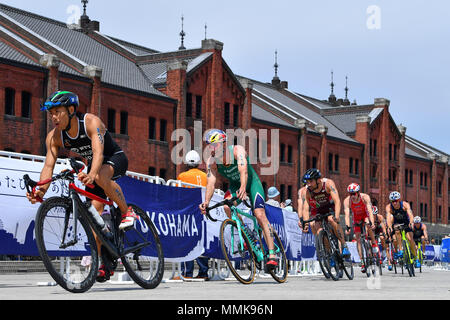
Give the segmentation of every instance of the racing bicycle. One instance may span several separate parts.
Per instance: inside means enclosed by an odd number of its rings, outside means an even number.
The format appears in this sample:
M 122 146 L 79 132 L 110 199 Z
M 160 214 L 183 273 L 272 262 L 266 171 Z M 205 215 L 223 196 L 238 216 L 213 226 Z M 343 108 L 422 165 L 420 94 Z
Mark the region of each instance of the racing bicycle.
M 379 260 L 378 257 L 373 254 L 371 242 L 366 229 L 366 225 L 365 221 L 360 221 L 362 222 L 355 223 L 355 226 L 359 226 L 361 229 L 361 248 L 362 254 L 361 261 L 365 267 L 367 277 L 370 277 L 371 275 L 376 276 L 376 270 L 378 265 L 376 260 Z
M 325 214 L 318 214 L 310 219 L 302 221 L 302 226 L 304 230 L 305 224 L 314 221 L 321 222 L 322 227 L 316 237 L 316 254 L 322 272 L 327 279 L 331 277 L 335 281 L 339 280 L 342 276 L 342 272 L 344 271 L 349 280 L 352 280 L 354 276 L 353 264 L 351 258 L 347 259 L 343 257 L 339 248 L 339 242 L 331 227 L 328 222 L 328 216 L 334 215 L 333 211 Z
M 101 244 L 101 257 L 107 271 L 112 272 L 117 266 L 119 259 L 132 279 L 141 287 L 147 289 L 152 289 L 158 286 L 162 279 L 164 271 L 164 259 L 162 247 L 157 231 L 148 215 L 136 205 L 130 204 L 138 217 L 134 225 L 124 230 L 118 229 L 121 219 L 120 210 L 113 205 L 113 201 L 103 199 L 75 186 L 75 174 L 83 171 L 84 165 L 73 158 L 69 160 L 72 170 L 67 169 L 47 180 L 38 182 L 32 181 L 28 175 L 23 176 L 28 193 L 35 192 L 36 187 L 59 181 L 63 187 L 68 182 L 68 196 L 64 195 L 49 198 L 45 200 L 38 199 L 41 204 L 37 212 L 35 220 L 35 237 L 39 253 L 47 270 L 55 281 L 66 290 L 75 293 L 80 293 L 89 290 L 96 281 L 99 262 L 99 254 L 94 233 Z M 112 221 L 105 229 L 104 221 L 92 205 L 89 199 L 96 200 L 110 206 Z M 90 266 L 86 267 L 83 263 L 81 257 L 90 257 Z M 87 201 L 81 200 L 80 195 L 87 197 Z M 58 263 L 61 259 L 67 263 Z
M 406 236 L 406 231 L 404 230 L 408 228 L 408 225 L 403 223 L 402 224 L 398 224 L 394 225 L 394 230 L 396 230 L 400 231 L 401 235 L 401 239 L 403 251 L 403 256 L 401 259 L 403 263 L 404 266 L 408 272 L 409 276 L 411 277 L 415 276 L 414 263 L 414 256 L 413 256 L 411 247 L 409 241 Z M 402 272 L 403 274 L 403 269 Z
M 208 211 L 226 205 L 231 208 L 231 218 L 224 220 L 221 225 L 220 232 L 220 239 L 222 251 L 229 269 L 238 281 L 244 284 L 251 284 L 254 280 L 257 270 L 262 270 L 269 256 L 269 251 L 266 244 L 265 239 L 261 236 L 262 230 L 254 216 L 239 209 L 235 205 L 235 201 L 239 200 L 238 196 L 233 198 L 224 200 L 206 209 L 206 215 L 208 219 L 215 222 L 217 219 L 212 218 Z M 287 260 L 283 245 L 278 235 L 274 229 L 270 226 L 270 231 L 274 241 L 274 253 L 277 257 L 278 262 L 278 267 L 274 269 L 268 267 L 266 270 L 278 283 L 283 283 L 287 280 L 288 270 Z M 241 218 L 242 216 L 251 220 L 254 226 L 253 231 L 248 224 L 244 224 Z M 246 201 L 242 201 L 248 208 L 253 209 Z

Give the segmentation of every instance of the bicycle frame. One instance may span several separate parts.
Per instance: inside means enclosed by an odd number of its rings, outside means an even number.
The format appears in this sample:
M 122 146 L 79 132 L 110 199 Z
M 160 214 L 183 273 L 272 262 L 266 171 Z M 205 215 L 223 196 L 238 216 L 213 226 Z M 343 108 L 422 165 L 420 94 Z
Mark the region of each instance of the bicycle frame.
M 231 213 L 231 219 L 236 222 L 237 228 L 238 228 L 240 247 L 241 250 L 244 250 L 244 240 L 241 233 L 244 232 L 243 224 L 241 220 L 238 215 L 239 214 L 248 218 L 252 220 L 254 227 L 254 229 L 258 235 L 258 240 L 261 240 L 259 235 L 262 230 L 260 226 L 258 225 L 257 220 L 254 216 L 244 212 L 233 206 L 231 208 L 232 215 Z M 250 240 L 250 244 L 253 251 L 258 262 L 263 261 L 264 259 L 264 249 L 256 247 Z M 234 233 L 231 234 L 232 247 L 234 247 Z M 276 248 L 277 253 L 279 249 L 274 242 Z
M 85 220 L 86 220 L 102 244 L 104 246 L 114 259 L 117 259 L 142 248 L 148 245 L 149 242 L 144 242 L 138 245 L 124 249 L 119 247 L 119 238 L 114 234 L 113 241 L 111 240 L 103 233 L 86 207 L 85 203 L 80 199 L 79 193 L 90 199 L 98 201 L 113 208 L 114 201 L 104 199 L 75 186 L 73 173 L 82 171 L 84 167 L 83 165 L 79 165 L 71 160 L 71 164 L 74 169 L 70 171 L 67 170 L 56 176 L 46 180 L 45 181 L 35 182 L 30 179 L 28 175 L 24 176 L 25 183 L 28 191 L 30 192 L 29 188 L 32 187 L 32 192 L 34 193 L 37 186 L 45 185 L 56 180 L 63 179 L 69 181 L 69 197 L 61 196 L 64 198 L 71 198 L 74 227 L 74 239 L 71 240 L 65 243 L 65 239 L 67 231 L 70 213 L 71 212 L 66 212 L 64 224 L 64 230 L 60 248 L 64 249 L 74 245 L 78 242 L 77 233 L 77 225 L 76 221 L 79 219 L 78 214 Z M 43 202 L 43 199 L 38 198 L 38 202 Z M 93 187 L 91 184 L 89 187 Z
M 414 263 L 413 254 L 412 256 L 411 246 L 407 237 L 406 238 L 406 234 L 405 229 L 402 229 L 401 232 L 402 243 L 404 241 L 405 245 L 406 243 L 407 248 L 403 248 L 404 252 L 405 255 L 406 251 L 407 249 L 408 251 L 408 256 L 410 261 L 408 261 L 412 264 Z

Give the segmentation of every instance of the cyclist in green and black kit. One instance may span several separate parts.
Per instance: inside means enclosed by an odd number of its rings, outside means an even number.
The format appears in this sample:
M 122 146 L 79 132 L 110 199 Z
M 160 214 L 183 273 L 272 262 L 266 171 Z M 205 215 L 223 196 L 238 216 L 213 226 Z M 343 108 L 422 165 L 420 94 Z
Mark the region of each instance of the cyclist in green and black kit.
M 260 180 L 250 163 L 244 147 L 237 145 L 232 145 L 228 147 L 231 158 L 228 163 L 225 156 L 222 164 L 217 161 L 219 156 L 226 154 L 225 149 L 226 135 L 223 131 L 216 129 L 212 129 L 206 135 L 205 140 L 211 149 L 211 156 L 207 161 L 207 183 L 205 200 L 199 207 L 204 215 L 214 192 L 217 172 L 230 181 L 231 196 L 237 196 L 241 201 L 246 199 L 248 194 L 252 205 L 254 214 L 263 231 L 269 250 L 269 257 L 266 263 L 268 268 L 275 268 L 279 265 L 274 252 L 274 244 L 270 224 L 265 213 L 265 201 L 264 190 Z M 228 216 L 231 217 L 231 211 L 229 207 L 225 206 L 224 208 Z

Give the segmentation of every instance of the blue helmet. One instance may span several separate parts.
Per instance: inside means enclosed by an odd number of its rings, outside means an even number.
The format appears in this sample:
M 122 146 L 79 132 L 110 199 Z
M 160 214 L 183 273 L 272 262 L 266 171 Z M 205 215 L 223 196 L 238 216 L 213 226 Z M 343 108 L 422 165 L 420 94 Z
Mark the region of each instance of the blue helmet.
M 77 95 L 69 91 L 57 91 L 49 96 L 43 106 L 42 104 L 40 110 L 43 111 L 47 111 L 55 107 L 64 106 L 66 107 L 73 106 L 75 107 L 75 110 L 79 105 L 79 100 Z
M 303 176 L 303 183 L 306 183 L 308 179 L 309 180 L 315 180 L 321 178 L 321 174 L 319 170 L 315 168 L 310 168 L 312 169 L 308 169 Z

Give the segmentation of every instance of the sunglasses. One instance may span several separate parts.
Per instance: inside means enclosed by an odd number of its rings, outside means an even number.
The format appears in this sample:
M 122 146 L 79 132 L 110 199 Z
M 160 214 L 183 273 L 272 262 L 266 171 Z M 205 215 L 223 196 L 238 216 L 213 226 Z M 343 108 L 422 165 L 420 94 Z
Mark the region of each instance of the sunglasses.
M 391 203 L 397 203 L 401 200 L 392 200 Z

